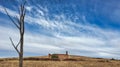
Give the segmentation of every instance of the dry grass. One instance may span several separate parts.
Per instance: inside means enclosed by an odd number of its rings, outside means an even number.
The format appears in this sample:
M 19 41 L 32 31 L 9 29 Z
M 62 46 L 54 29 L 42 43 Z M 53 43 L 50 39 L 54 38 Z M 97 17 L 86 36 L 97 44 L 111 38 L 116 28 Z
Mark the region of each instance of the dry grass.
M 120 67 L 120 61 L 115 60 L 103 59 L 99 59 L 84 57 L 69 57 L 72 58 L 77 58 L 78 61 L 45 61 L 41 60 L 43 61 L 39 60 L 25 60 L 24 63 L 24 67 Z M 16 59 L 12 60 L 8 60 L 0 59 L 0 67 L 18 67 L 18 60 L 14 60 Z

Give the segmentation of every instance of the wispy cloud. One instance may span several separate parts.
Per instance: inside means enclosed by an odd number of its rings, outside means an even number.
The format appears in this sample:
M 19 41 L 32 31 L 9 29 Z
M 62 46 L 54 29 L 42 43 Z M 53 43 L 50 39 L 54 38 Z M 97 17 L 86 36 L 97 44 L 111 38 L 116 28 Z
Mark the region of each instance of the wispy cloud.
M 113 58 L 111 57 L 119 58 L 118 54 L 119 55 L 120 55 L 119 50 L 119 45 L 120 47 L 119 43 L 120 39 L 119 38 L 120 36 L 117 35 L 120 33 L 114 33 L 114 40 L 112 36 L 110 39 L 99 38 L 97 37 L 80 36 L 79 37 L 77 36 L 72 37 L 68 36 L 59 36 L 56 38 L 38 34 L 34 34 L 28 33 L 26 31 L 25 38 L 25 45 L 24 50 L 25 48 L 25 53 L 29 52 L 33 53 L 37 53 L 46 55 L 50 52 L 51 53 L 58 52 L 62 53 L 67 50 L 70 51 L 71 54 L 83 55 L 86 56 L 102 57 Z M 18 35 L 18 34 L 16 30 L 14 29 L 7 28 L 3 27 L 1 27 L 2 31 L 0 31 L 2 37 L 0 38 L 4 38 L 0 41 L 1 45 L 0 43 L 1 48 L 0 49 L 3 50 L 12 50 L 12 51 L 14 50 L 10 43 L 10 42 L 8 38 L 9 36 L 13 37 L 13 38 L 15 41 L 16 42 L 18 38 L 17 39 Z M 109 36 L 112 34 L 107 34 L 107 36 Z M 42 53 L 45 52 L 47 53 Z M 111 32 L 113 32 L 112 30 Z M 6 45 L 3 45 L 4 44 Z M 87 53 L 84 53 L 85 52 Z
M 46 33 L 51 33 L 54 37 L 49 36 L 47 35 L 43 35 L 40 33 L 32 33 L 26 32 L 25 35 L 25 52 L 27 52 L 43 54 L 45 55 L 45 54 L 57 52 L 61 52 L 61 53 L 67 50 L 71 52 L 71 54 L 75 54 L 87 56 L 102 57 L 106 57 L 113 58 L 111 57 L 119 58 L 118 54 L 119 55 L 120 55 L 119 51 L 120 47 L 119 49 L 120 43 L 119 45 L 120 37 L 120 32 L 110 29 L 104 29 L 99 27 L 95 25 L 90 24 L 86 24 L 78 23 L 74 22 L 68 18 L 63 14 L 59 15 L 55 15 L 55 19 L 53 20 L 49 19 L 49 17 L 44 16 L 47 15 L 44 11 L 48 12 L 47 8 L 44 9 L 44 8 L 40 6 L 41 9 L 35 8 L 37 13 L 35 16 L 29 14 L 28 16 L 27 14 L 25 21 L 30 24 L 36 24 L 40 25 L 37 27 L 43 27 L 43 29 L 38 29 L 38 31 L 41 31 L 46 30 Z M 0 34 L 1 38 L 0 43 L 0 50 L 13 50 L 12 45 L 11 47 L 10 42 L 8 38 L 10 35 L 15 40 L 15 44 L 17 42 L 19 35 L 18 37 L 18 32 L 14 28 L 10 28 L 2 26 L 0 26 Z M 19 15 L 14 11 L 7 8 L 7 9 L 11 16 Z M 1 6 L 0 7 L 0 12 L 5 14 L 5 13 L 3 9 L 5 7 Z M 26 9 L 29 11 L 31 11 L 32 7 L 27 7 Z M 88 22 L 84 16 L 82 19 L 83 20 L 87 23 Z M 38 14 L 40 15 L 37 15 Z M 44 53 L 45 52 L 47 53 Z

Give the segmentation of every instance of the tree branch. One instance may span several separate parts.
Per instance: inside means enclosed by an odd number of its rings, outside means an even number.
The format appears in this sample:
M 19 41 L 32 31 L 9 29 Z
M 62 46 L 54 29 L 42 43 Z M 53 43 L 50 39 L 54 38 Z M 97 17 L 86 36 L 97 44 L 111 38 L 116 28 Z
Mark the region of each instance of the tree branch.
M 13 42 L 11 37 L 9 37 L 10 40 L 13 46 L 17 52 L 19 54 L 20 54 L 19 50 L 17 48 L 14 44 L 14 42 Z
M 16 46 L 16 48 L 19 46 L 21 39 Z
M 20 28 L 15 22 L 9 14 L 5 8 L 4 9 L 5 11 L 12 22 L 19 30 Z

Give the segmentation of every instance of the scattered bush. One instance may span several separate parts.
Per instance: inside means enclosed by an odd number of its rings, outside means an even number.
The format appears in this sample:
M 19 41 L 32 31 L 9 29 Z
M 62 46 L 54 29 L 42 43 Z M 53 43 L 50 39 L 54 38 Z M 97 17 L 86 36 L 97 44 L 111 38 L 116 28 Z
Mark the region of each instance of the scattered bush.
M 97 59 L 104 59 L 102 58 L 94 58 Z
M 98 62 L 110 62 L 110 61 L 106 59 L 107 60 L 104 59 L 102 60 L 98 60 Z
M 0 59 L 0 62 L 5 61 L 2 59 Z
M 52 54 L 51 59 L 58 59 L 58 55 L 54 54 Z
M 52 59 L 48 58 L 24 58 L 24 60 L 33 61 L 33 60 L 38 61 L 60 61 L 60 59 L 56 58 Z
M 50 60 L 55 61 L 61 61 L 61 60 L 57 58 L 56 60 L 55 58 Z
M 73 59 L 72 58 L 68 59 L 64 59 L 63 61 L 77 61 L 77 59 Z
M 111 60 L 115 60 L 113 57 Z
M 86 61 L 86 59 L 79 59 L 79 61 Z

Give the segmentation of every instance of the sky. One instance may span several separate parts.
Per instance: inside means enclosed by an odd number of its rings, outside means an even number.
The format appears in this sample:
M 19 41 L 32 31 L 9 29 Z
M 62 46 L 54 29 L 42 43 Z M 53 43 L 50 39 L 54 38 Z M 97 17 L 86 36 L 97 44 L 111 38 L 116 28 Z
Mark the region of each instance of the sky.
M 49 54 L 50 53 L 65 53 L 65 51 L 69 51 L 67 52 L 72 55 L 86 56 L 90 57 L 111 58 L 120 59 L 120 8 L 120 0 L 27 0 L 27 4 L 25 6 L 26 11 L 25 22 L 25 31 L 24 52 L 24 56 L 44 56 Z M 4 9 L 5 8 L 13 19 L 17 16 L 18 16 L 19 6 L 21 2 L 22 4 L 22 0 L 0 0 L 0 57 L 17 57 L 18 55 L 17 53 L 11 44 L 9 37 L 13 37 L 12 38 L 16 45 L 19 39 L 19 31 L 11 21 L 7 15 Z

